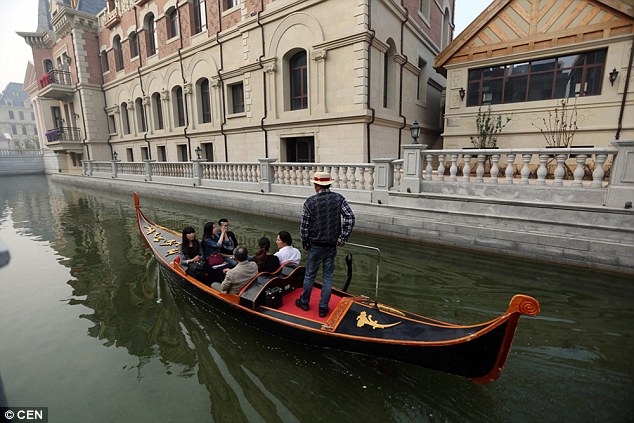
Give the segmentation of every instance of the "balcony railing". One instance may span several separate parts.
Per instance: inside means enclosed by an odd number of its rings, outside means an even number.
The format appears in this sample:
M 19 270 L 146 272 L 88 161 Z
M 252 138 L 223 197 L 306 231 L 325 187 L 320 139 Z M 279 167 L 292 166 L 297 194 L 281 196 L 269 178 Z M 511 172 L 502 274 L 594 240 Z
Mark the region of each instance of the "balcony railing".
M 55 84 L 68 86 L 72 86 L 72 80 L 70 72 L 65 70 L 53 69 L 39 79 L 39 84 L 40 88 L 45 88 L 51 84 Z
M 57 99 L 62 101 L 67 100 L 74 95 L 75 90 L 70 72 L 65 70 L 53 69 L 38 80 L 40 88 L 39 96 L 42 97 Z
M 109 29 L 111 29 L 118 24 L 121 20 L 121 18 L 120 13 L 118 8 L 115 8 L 115 9 L 108 12 L 104 26 L 108 28 Z
M 81 141 L 81 132 L 80 128 L 74 127 L 61 127 L 55 128 L 45 131 L 45 136 L 47 140 L 47 143 L 64 142 L 77 142 Z

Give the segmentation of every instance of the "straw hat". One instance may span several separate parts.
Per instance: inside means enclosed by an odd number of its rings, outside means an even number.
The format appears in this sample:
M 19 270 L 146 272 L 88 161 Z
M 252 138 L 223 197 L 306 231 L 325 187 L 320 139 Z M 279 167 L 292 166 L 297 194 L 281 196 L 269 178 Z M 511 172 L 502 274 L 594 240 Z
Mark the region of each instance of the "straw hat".
M 311 178 L 311 183 L 323 186 L 327 185 L 331 185 L 334 181 L 331 178 L 330 174 L 327 172 L 315 172 L 312 179 Z

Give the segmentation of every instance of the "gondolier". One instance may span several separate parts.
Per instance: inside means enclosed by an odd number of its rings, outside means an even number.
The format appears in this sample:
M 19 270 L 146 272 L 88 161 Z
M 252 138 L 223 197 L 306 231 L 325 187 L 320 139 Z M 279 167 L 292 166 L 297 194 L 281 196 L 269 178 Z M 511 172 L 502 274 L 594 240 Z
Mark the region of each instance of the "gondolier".
M 296 306 L 307 312 L 309 308 L 310 298 L 313 286 L 319 267 L 323 262 L 323 283 L 319 305 L 319 317 L 326 317 L 332 289 L 335 256 L 337 252 L 337 247 L 345 245 L 352 231 L 355 221 L 355 217 L 348 203 L 342 195 L 329 190 L 333 180 L 328 172 L 316 172 L 311 181 L 313 183 L 316 194 L 308 198 L 304 204 L 301 220 L 300 232 L 303 248 L 307 251 L 306 272 L 303 284 L 303 292 L 296 302 Z

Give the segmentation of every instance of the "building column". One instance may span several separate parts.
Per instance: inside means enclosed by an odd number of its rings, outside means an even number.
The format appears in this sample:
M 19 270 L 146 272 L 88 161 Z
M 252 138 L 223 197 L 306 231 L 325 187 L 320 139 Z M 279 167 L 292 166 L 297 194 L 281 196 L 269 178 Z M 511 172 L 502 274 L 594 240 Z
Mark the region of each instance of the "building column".
M 186 115 L 187 122 L 192 130 L 196 128 L 195 120 L 196 121 L 195 117 L 197 113 L 194 112 L 192 94 L 192 83 L 187 83 L 183 85 L 183 89 L 184 101 L 188 106 L 186 110 L 190 112 Z
M 276 77 L 277 66 L 276 61 L 272 61 L 264 66 L 265 78 L 267 81 L 268 94 L 267 97 L 269 104 L 265 105 L 269 113 L 274 119 L 278 119 L 277 100 Z
M 315 63 L 316 77 L 310 79 L 316 86 L 314 91 L 315 95 L 315 99 L 309 99 L 309 101 L 315 105 L 315 111 L 319 113 L 326 113 L 326 106 L 325 101 L 326 97 L 325 78 L 325 61 L 327 53 L 326 49 L 322 49 L 311 52 L 311 58 Z

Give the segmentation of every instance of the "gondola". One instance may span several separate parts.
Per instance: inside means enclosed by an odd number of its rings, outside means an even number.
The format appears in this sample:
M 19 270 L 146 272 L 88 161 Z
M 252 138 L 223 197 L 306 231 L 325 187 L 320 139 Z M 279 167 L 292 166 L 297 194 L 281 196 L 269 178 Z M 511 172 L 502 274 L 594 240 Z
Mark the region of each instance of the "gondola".
M 301 295 L 305 267 L 282 265 L 276 272 L 257 274 L 237 295 L 221 293 L 185 273 L 179 262 L 180 233 L 153 223 L 142 213 L 138 194 L 133 193 L 139 232 L 158 262 L 172 274 L 177 285 L 198 299 L 246 323 L 276 335 L 298 342 L 398 360 L 465 377 L 476 383 L 483 384 L 496 380 L 501 373 L 509 352 L 520 315 L 536 316 L 540 310 L 538 301 L 527 295 L 514 295 L 505 314 L 487 322 L 468 326 L 449 323 L 418 315 L 379 303 L 364 296 L 358 296 L 333 288 L 328 313 L 323 319 L 317 315 L 321 284 L 315 281 L 308 312 L 295 307 L 295 300 Z

